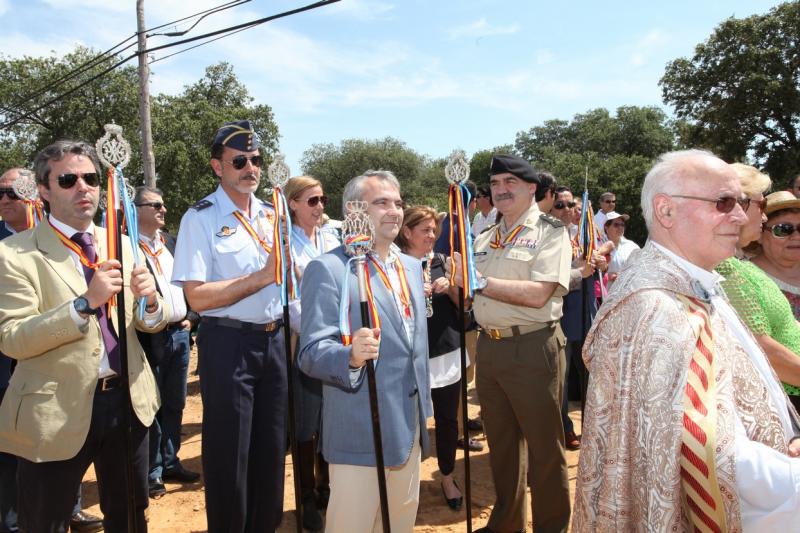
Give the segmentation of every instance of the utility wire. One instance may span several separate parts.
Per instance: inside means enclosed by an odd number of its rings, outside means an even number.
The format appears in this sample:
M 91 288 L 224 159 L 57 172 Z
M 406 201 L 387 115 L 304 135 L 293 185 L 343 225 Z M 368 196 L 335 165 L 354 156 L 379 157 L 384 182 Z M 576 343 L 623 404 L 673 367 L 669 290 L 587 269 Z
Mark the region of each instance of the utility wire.
M 26 118 L 32 118 L 31 115 L 58 99 L 70 94 L 87 83 L 94 81 L 97 77 L 92 78 L 86 82 L 50 101 L 46 105 L 24 115 L 18 110 L 23 104 L 41 96 L 68 81 L 75 78 L 108 59 L 136 45 L 136 41 L 118 51 L 117 49 L 132 39 L 136 38 L 139 33 L 135 33 L 127 38 L 89 60 L 78 66 L 30 94 L 21 98 L 14 104 L 7 106 L 0 106 L 0 109 L 10 114 L 18 115 L 11 126 Z M 205 16 L 246 3 L 252 0 L 236 0 L 224 4 L 145 30 L 146 32 L 153 31 L 169 26 L 200 16 L 201 21 Z M 126 58 L 125 62 L 139 54 L 135 54 Z M 112 66 L 112 70 L 121 64 L 121 63 Z M 106 69 L 101 75 L 111 71 Z M 190 31 L 193 27 L 180 34 Z M 0 129 L 7 127 L 3 124 Z
M 215 8 L 210 9 L 205 12 L 202 12 L 166 25 L 174 25 L 185 20 L 201 15 L 198 19 L 187 30 L 171 32 L 147 34 L 147 37 L 161 36 L 174 37 L 182 36 L 194 29 L 200 22 L 208 16 L 228 9 L 234 7 L 250 2 L 252 0 L 236 0 L 227 4 L 223 4 Z M 164 26 L 159 27 L 154 29 L 159 29 Z
M 205 45 L 221 39 L 241 32 L 251 28 L 253 26 L 248 26 L 217 37 L 201 43 L 180 50 L 171 54 L 154 59 L 149 61 L 148 65 L 161 61 L 180 54 Z

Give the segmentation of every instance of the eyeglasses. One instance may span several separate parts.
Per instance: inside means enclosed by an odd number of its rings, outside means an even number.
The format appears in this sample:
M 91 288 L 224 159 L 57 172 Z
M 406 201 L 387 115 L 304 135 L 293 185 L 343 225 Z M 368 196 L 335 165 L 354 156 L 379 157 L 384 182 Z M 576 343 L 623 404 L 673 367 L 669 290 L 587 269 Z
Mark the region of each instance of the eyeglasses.
M 670 195 L 673 197 L 698 200 L 707 202 L 714 203 L 717 211 L 726 214 L 731 212 L 737 203 L 740 205 L 743 211 L 747 211 L 752 200 L 748 198 L 737 198 L 729 196 L 712 199 L 694 196 L 684 195 Z
M 88 173 L 81 173 L 83 174 L 70 173 L 59 175 L 57 179 L 59 186 L 64 189 L 70 189 L 75 185 L 79 177 L 83 179 L 86 184 L 91 187 L 95 187 L 99 185 L 100 178 L 98 173 L 92 172 Z
M 323 207 L 327 205 L 328 201 L 328 197 L 324 195 L 318 196 L 313 196 L 307 199 L 307 205 L 310 207 L 314 207 L 321 203 Z
M 554 208 L 557 209 L 564 209 L 565 207 L 569 208 L 573 208 L 576 206 L 576 202 L 573 201 L 571 202 L 558 201 L 554 203 Z
M 253 166 L 257 168 L 261 168 L 263 164 L 263 157 L 260 155 L 254 155 L 248 158 L 247 156 L 242 155 L 238 155 L 227 161 L 220 159 L 221 161 L 226 162 L 232 165 L 234 169 L 239 170 L 243 169 L 246 165 L 248 160 L 250 161 Z
M 14 188 L 0 188 L 0 200 L 2 200 L 4 194 L 5 195 L 7 196 L 9 200 L 13 201 L 19 199 L 19 197 L 13 189 Z
M 783 223 L 776 224 L 772 226 L 765 226 L 766 229 L 770 230 L 773 236 L 777 238 L 786 238 L 793 234 L 795 231 L 800 232 L 800 224 L 796 225 L 787 222 Z
M 604 202 L 603 203 L 615 204 L 616 202 L 616 200 L 615 199 L 611 200 L 607 199 L 602 201 Z
M 162 202 L 144 202 L 146 203 L 142 203 L 134 204 L 139 207 L 144 207 L 148 206 L 153 208 L 155 210 L 159 210 L 166 205 Z

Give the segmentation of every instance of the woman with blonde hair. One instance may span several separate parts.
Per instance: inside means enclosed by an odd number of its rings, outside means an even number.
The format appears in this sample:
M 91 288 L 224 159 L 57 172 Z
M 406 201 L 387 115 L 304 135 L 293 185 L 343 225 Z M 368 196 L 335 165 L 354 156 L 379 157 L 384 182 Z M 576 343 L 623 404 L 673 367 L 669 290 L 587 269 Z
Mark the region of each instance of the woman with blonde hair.
M 329 493 L 328 466 L 321 454 L 316 453 L 316 442 L 319 438 L 322 398 L 321 382 L 301 373 L 295 364 L 293 368 L 296 421 L 296 434 L 300 456 L 299 461 L 303 526 L 310 531 L 321 531 L 322 519 L 318 509 L 326 507 Z M 302 284 L 302 276 L 308 263 L 316 257 L 340 245 L 333 234 L 321 230 L 324 211 L 328 198 L 324 195 L 321 183 L 311 176 L 297 176 L 288 180 L 283 190 L 289 207 L 292 224 L 292 251 L 298 284 Z M 293 331 L 298 335 L 301 321 L 301 303 L 298 297 L 290 302 L 290 321 Z M 301 294 L 298 286 L 297 295 Z
M 736 163 L 732 165 L 738 175 L 744 194 L 749 198 L 749 205 L 745 211 L 748 221 L 740 228 L 737 255 L 722 262 L 716 269 L 724 278 L 721 284 L 731 304 L 751 331 L 781 381 L 791 401 L 796 407 L 800 407 L 800 356 L 800 326 L 795 319 L 788 301 L 774 281 L 768 277 L 762 269 L 748 259 L 743 250 L 761 237 L 763 223 L 768 219 L 764 213 L 768 205 L 763 193 L 769 189 L 771 182 L 769 177 L 751 166 Z

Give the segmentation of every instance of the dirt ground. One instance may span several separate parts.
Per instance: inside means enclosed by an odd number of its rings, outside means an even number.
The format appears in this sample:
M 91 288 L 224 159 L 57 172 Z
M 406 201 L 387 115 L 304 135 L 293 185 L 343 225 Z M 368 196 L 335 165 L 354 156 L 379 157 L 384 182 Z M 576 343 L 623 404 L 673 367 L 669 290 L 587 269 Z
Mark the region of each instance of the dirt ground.
M 207 531 L 202 477 L 199 483 L 191 484 L 166 483 L 167 494 L 158 500 L 150 500 L 149 517 L 149 532 L 190 533 Z M 436 459 L 434 454 L 422 462 L 420 502 L 414 531 L 419 533 L 440 532 L 466 532 L 466 504 L 459 513 L 449 509 L 442 496 Z M 191 359 L 187 403 L 184 413 L 180 459 L 188 469 L 200 472 L 202 468 L 200 460 L 202 407 L 198 378 L 194 373 L 197 361 L 195 351 Z M 484 444 L 484 451 L 479 453 L 471 452 L 470 459 L 472 486 L 472 524 L 473 530 L 486 525 L 494 500 L 494 491 L 489 464 L 488 447 L 483 433 L 473 433 L 473 437 Z M 287 453 L 284 513 L 283 521 L 278 531 L 282 533 L 295 533 L 295 511 L 291 456 Z M 84 509 L 93 514 L 100 515 L 95 474 L 91 468 L 84 479 L 83 492 Z M 570 491 L 574 496 L 575 480 L 579 451 L 567 451 L 569 471 Z M 469 418 L 478 417 L 479 411 L 476 393 L 471 388 L 469 396 Z M 456 476 L 461 487 L 465 486 L 463 481 L 464 465 L 463 452 L 458 452 L 456 466 Z M 570 416 L 575 423 L 576 432 L 580 433 L 580 414 L 579 403 L 570 403 Z M 435 443 L 432 417 L 427 424 L 431 442 Z M 531 530 L 530 515 L 527 530 Z

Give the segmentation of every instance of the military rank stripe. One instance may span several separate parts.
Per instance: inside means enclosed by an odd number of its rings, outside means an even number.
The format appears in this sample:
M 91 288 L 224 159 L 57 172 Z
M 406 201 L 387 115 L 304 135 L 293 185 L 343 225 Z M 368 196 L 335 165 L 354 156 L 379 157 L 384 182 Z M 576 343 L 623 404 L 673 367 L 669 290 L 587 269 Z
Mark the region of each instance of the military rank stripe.
M 680 465 L 681 488 L 687 512 L 693 531 L 721 533 L 726 530 L 723 502 L 716 473 L 716 425 L 717 421 L 714 342 L 711 330 L 708 308 L 697 299 L 679 296 L 687 311 L 689 321 L 697 340 L 687 372 L 687 379 L 684 391 Z
M 255 230 L 251 225 L 239 211 L 235 211 L 233 214 L 244 228 L 250 235 L 268 254 L 271 253 L 272 249 L 264 240 L 260 238 Z

